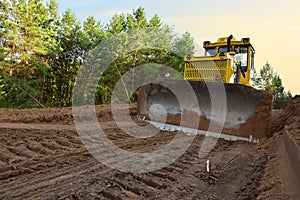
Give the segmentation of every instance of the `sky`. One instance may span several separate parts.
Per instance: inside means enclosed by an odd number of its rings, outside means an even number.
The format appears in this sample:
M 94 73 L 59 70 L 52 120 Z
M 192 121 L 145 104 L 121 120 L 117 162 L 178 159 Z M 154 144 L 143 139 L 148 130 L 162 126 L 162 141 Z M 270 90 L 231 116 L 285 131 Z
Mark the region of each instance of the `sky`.
M 123 0 L 57 0 L 61 12 L 64 12 L 68 7 L 74 13 L 80 21 L 84 21 L 89 16 L 93 16 L 104 24 L 108 23 L 113 15 L 123 13 L 131 13 L 139 7 L 144 7 L 148 20 L 157 14 L 163 22 L 174 27 L 174 31 L 181 33 L 187 31 L 191 33 L 196 43 L 201 46 L 204 40 L 216 41 L 220 37 L 226 37 L 231 34 L 239 40 L 244 37 L 249 37 L 256 51 L 255 64 L 257 71 L 268 62 L 280 76 L 286 91 L 290 90 L 293 95 L 300 94 L 300 54 L 298 51 L 300 47 L 300 1 L 296 0 L 253 0 L 249 1 L 239 0 L 214 0 L 212 1 L 206 0 Z

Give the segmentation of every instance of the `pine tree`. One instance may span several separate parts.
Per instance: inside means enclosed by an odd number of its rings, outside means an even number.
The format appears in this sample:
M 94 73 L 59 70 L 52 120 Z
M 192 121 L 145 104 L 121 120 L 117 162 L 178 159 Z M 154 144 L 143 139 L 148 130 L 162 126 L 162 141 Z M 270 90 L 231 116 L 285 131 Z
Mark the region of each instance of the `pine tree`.
M 155 28 L 160 28 L 162 25 L 161 19 L 159 18 L 157 14 L 155 14 L 150 20 L 148 26 L 148 27 Z
M 183 55 L 194 53 L 194 43 L 193 38 L 192 38 L 190 33 L 189 32 L 185 32 L 182 36 L 176 38 L 174 42 L 174 53 L 178 54 L 180 56 L 185 56 Z
M 270 64 L 267 62 L 261 69 L 259 74 L 254 81 L 255 82 L 255 86 L 272 94 L 273 98 L 273 108 L 275 109 L 279 109 L 283 108 L 288 101 L 292 96 L 290 92 L 291 91 L 285 92 L 284 90 L 284 86 L 282 85 L 282 81 L 279 75 L 275 72 L 274 71 Z
M 84 55 L 84 51 L 82 49 L 82 33 L 81 26 L 79 22 L 69 8 L 63 15 L 59 23 L 58 33 L 56 39 L 59 45 L 60 52 L 58 55 L 58 59 L 56 59 L 52 66 L 55 79 L 55 87 L 54 101 L 56 104 L 56 106 L 70 106 L 71 102 L 72 90 L 74 83 L 75 78 L 81 62 Z
M 94 17 L 88 17 L 86 21 L 83 22 L 83 45 L 84 50 L 87 52 L 92 49 L 99 45 L 101 41 L 105 38 L 104 30 L 102 28 L 101 23 L 96 21 Z
M 108 32 L 112 35 L 113 35 L 127 31 L 126 30 L 126 18 L 124 14 L 117 14 L 113 16 L 109 23 L 107 27 Z

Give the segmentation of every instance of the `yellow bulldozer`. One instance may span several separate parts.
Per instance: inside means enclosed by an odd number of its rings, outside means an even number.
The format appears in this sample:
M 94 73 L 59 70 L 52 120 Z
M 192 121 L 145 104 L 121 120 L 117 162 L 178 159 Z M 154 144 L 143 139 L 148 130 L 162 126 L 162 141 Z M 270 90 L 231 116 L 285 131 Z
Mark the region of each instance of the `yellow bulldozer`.
M 206 55 L 198 57 L 190 54 L 184 56 L 185 67 L 184 68 L 184 80 L 174 80 L 166 79 L 153 82 L 142 86 L 139 91 L 137 107 L 139 118 L 149 122 L 160 129 L 173 131 L 177 130 L 189 133 L 210 135 L 220 137 L 231 140 L 246 140 L 257 141 L 261 138 L 270 136 L 270 122 L 272 107 L 272 95 L 264 91 L 258 90 L 253 87 L 254 59 L 255 50 L 250 42 L 250 38 L 244 38 L 237 40 L 231 35 L 228 37 L 219 38 L 215 43 L 208 41 L 204 41 L 203 45 Z

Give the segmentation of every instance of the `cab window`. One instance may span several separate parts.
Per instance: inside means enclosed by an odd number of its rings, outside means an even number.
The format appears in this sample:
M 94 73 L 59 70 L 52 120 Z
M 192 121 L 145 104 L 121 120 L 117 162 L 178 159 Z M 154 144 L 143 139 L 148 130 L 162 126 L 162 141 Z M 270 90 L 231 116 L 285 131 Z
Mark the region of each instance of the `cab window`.
M 247 71 L 248 59 L 248 47 L 246 46 L 237 46 L 234 48 L 234 52 L 236 53 L 234 57 L 235 57 L 236 61 L 240 63 L 241 65 L 242 71 L 245 72 Z
M 227 46 L 220 46 L 218 49 L 218 53 L 225 52 L 227 52 Z M 230 53 L 232 51 L 232 47 L 230 47 Z
M 216 48 L 215 47 L 213 48 L 206 48 L 206 56 L 215 56 L 216 54 Z
M 251 69 L 254 70 L 254 52 L 255 51 L 251 50 L 251 55 L 250 53 L 251 57 L 250 55 L 251 59 Z

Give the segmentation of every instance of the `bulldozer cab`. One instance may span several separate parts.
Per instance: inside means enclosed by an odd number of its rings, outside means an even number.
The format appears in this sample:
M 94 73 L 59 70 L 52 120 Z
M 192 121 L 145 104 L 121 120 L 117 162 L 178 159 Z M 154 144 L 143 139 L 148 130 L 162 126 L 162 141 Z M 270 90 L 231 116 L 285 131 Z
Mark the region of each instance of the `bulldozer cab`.
M 205 50 L 205 55 L 200 57 L 195 57 L 192 55 L 186 55 L 184 59 L 185 63 L 184 78 L 186 80 L 200 81 L 213 82 L 236 83 L 251 86 L 253 85 L 254 61 L 254 57 L 255 51 L 253 47 L 250 42 L 250 38 L 243 38 L 239 41 L 232 37 L 229 42 L 227 37 L 219 38 L 217 42 L 213 43 L 206 41 L 202 44 Z

